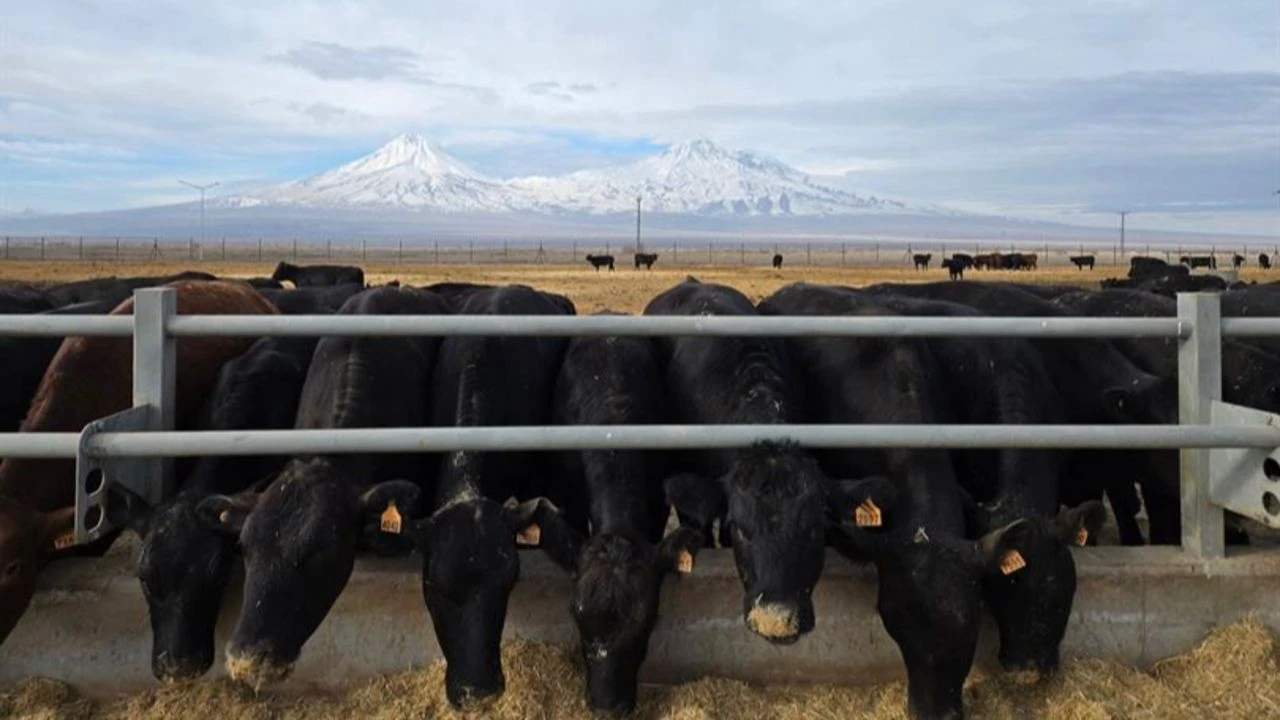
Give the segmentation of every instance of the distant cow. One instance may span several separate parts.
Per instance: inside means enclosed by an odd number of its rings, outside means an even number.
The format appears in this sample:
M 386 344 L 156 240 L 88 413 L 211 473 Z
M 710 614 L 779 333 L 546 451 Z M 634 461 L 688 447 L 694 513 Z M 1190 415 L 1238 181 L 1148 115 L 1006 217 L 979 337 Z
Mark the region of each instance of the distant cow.
M 974 268 L 979 270 L 986 269 L 998 269 L 1000 265 L 1000 257 L 998 253 L 988 253 L 984 254 L 979 254 L 974 256 Z
M 1022 254 L 1022 261 L 1020 267 L 1017 269 L 1033 270 L 1037 269 L 1038 254 L 1035 253 Z
M 637 252 L 634 257 L 635 263 L 635 268 L 638 269 L 643 264 L 649 269 L 651 269 L 653 264 L 658 258 L 658 253 L 641 253 Z
M 1173 274 L 1180 275 L 1185 275 L 1189 273 L 1189 268 L 1183 264 L 1171 265 L 1160 259 L 1140 256 L 1130 258 L 1130 268 L 1128 272 L 1128 278 L 1136 280 Z
M 772 259 L 772 266 L 776 269 L 781 269 L 783 262 L 783 256 L 779 253 L 775 253 Z
M 1083 270 L 1086 265 L 1090 270 L 1094 269 L 1095 263 L 1095 256 L 1091 254 L 1088 255 L 1084 255 L 1072 256 L 1069 258 L 1072 263 L 1076 265 L 1078 269 Z
M 965 267 L 965 263 L 961 260 L 952 256 L 951 258 L 945 258 L 942 262 L 942 266 L 948 270 L 950 279 L 955 280 L 962 280 Z
M 1212 269 L 1216 269 L 1216 257 L 1212 255 L 1206 256 L 1182 256 L 1179 260 L 1180 264 L 1186 265 L 1191 268 L 1203 267 L 1207 267 Z
M 597 255 L 587 254 L 586 259 L 594 268 L 598 272 L 602 266 L 607 266 L 610 271 L 614 271 L 614 256 L 610 255 Z
M 329 285 L 354 284 L 365 285 L 364 271 L 360 267 L 350 266 L 322 265 L 298 266 L 282 261 L 280 261 L 270 278 L 280 282 L 290 281 L 297 287 Z
M 951 257 L 952 260 L 960 263 L 963 268 L 970 268 L 975 266 L 975 258 L 971 255 L 963 253 L 954 253 Z
M 1244 265 L 1246 261 L 1245 257 L 1237 253 L 1238 254 L 1233 254 L 1232 260 L 1233 268 L 1238 269 Z
M 918 253 L 913 255 L 913 261 L 915 269 L 927 269 L 932 256 L 931 253 L 920 254 Z
M 1265 270 L 1270 269 L 1272 264 L 1269 256 L 1263 252 L 1258 255 L 1258 264 L 1260 268 Z

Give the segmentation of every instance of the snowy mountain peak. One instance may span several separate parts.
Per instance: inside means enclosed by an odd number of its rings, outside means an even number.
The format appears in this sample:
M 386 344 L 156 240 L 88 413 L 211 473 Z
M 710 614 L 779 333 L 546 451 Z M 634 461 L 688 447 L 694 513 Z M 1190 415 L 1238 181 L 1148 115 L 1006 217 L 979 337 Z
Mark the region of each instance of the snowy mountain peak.
M 403 133 L 380 147 L 372 153 L 338 169 L 350 173 L 378 172 L 402 166 L 406 166 L 429 175 L 456 175 L 466 177 L 481 178 L 480 174 L 472 169 L 420 135 L 413 133 Z

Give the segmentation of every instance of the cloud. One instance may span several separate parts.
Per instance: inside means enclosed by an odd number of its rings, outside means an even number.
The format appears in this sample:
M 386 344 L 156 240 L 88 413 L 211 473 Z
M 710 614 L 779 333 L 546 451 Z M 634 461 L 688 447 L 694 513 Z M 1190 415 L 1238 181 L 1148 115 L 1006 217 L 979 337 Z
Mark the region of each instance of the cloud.
M 850 184 L 923 200 L 997 203 L 1014 206 L 1249 202 L 1280 186 L 1274 0 L 1128 0 L 1106 3 L 923 0 L 910 4 L 871 0 L 804 12 L 777 0 L 701 3 L 693 13 L 674 0 L 624 6 L 564 0 L 433 6 L 429 14 L 411 0 L 226 0 L 220 3 L 169 3 L 158 13 L 152 0 L 79 0 L 67 3 L 17 3 L 5 10 L 0 140 L 61 144 L 5 151 L 0 206 L 106 208 L 128 194 L 120 178 L 195 175 L 290 179 L 357 156 L 405 129 L 426 133 L 478 167 L 495 174 L 553 173 L 632 159 L 662 144 L 696 134 L 763 152 L 811 171 L 851 171 Z
M 407 49 L 390 46 L 375 46 L 363 48 L 349 47 L 335 43 L 309 42 L 286 52 L 267 56 L 269 60 L 293 66 L 324 80 L 381 80 L 396 79 L 414 82 L 429 81 L 419 68 L 419 57 Z

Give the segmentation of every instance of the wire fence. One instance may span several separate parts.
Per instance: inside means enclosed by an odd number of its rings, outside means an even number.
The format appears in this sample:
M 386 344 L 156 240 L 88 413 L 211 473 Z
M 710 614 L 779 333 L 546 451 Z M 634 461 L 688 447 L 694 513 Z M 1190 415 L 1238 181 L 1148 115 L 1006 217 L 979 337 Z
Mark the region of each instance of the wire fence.
M 78 261 L 98 263 L 198 262 L 271 263 L 278 261 L 389 264 L 483 265 L 487 264 L 591 266 L 587 256 L 613 256 L 613 268 L 642 267 L 635 243 L 586 239 L 576 241 L 498 240 L 451 241 L 393 240 L 234 238 L 199 239 L 190 237 L 5 236 L 0 261 Z M 1154 257 L 1174 264 L 1190 256 L 1212 256 L 1218 268 L 1232 268 L 1238 255 L 1242 266 L 1280 268 L 1280 246 L 1246 245 L 1173 245 L 1127 244 L 1122 251 L 1118 244 L 1068 244 L 1038 241 L 858 241 L 786 242 L 681 240 L 643 243 L 641 253 L 655 255 L 653 266 L 772 266 L 778 254 L 784 266 L 903 266 L 937 268 L 951 255 L 1020 254 L 1033 261 L 1027 269 L 1079 267 L 1083 271 L 1100 267 L 1126 266 L 1134 256 Z

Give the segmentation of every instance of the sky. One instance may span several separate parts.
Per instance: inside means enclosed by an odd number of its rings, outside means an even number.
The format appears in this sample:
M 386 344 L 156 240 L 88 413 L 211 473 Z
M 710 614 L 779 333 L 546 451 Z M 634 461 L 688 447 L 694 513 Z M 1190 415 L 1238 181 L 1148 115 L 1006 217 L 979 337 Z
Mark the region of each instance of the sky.
M 214 192 L 232 192 L 315 173 L 364 154 L 402 131 L 420 132 L 483 172 L 498 176 L 556 173 L 629 161 L 694 135 L 768 154 L 811 173 L 842 175 L 850 186 L 973 210 L 1088 223 L 1114 224 L 1114 210 L 1129 209 L 1151 228 L 1280 233 L 1280 14 L 1276 0 L 1055 0 L 939 0 L 802 3 L 792 0 L 602 3 L 579 0 L 498 0 L 486 3 L 314 0 L 192 2 L 164 0 L 0 0 L 0 211 L 58 212 L 136 207 L 192 200 L 196 195 L 177 181 L 221 184 Z

